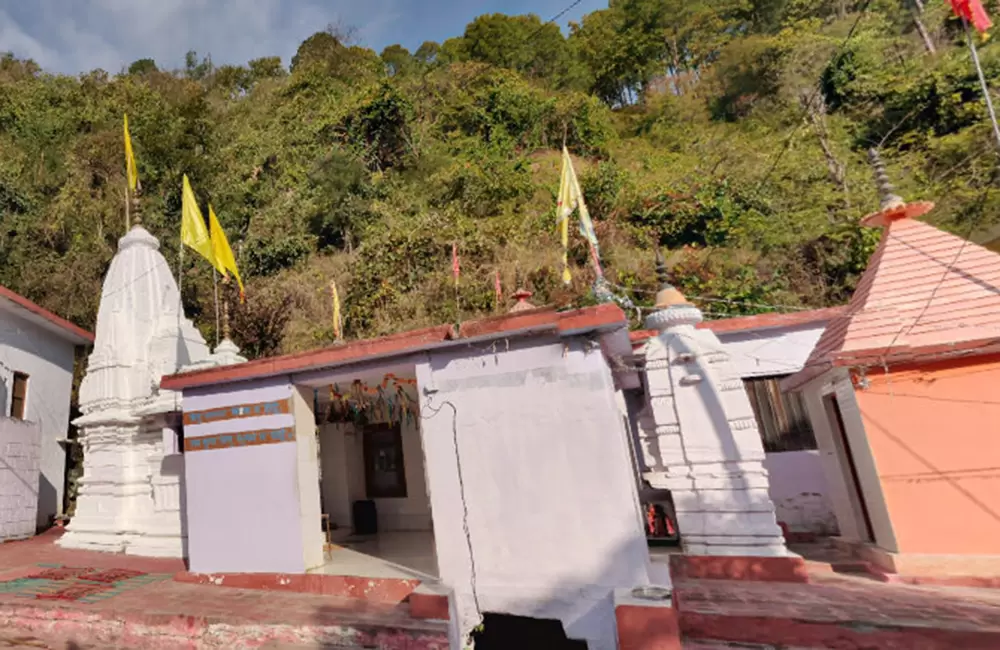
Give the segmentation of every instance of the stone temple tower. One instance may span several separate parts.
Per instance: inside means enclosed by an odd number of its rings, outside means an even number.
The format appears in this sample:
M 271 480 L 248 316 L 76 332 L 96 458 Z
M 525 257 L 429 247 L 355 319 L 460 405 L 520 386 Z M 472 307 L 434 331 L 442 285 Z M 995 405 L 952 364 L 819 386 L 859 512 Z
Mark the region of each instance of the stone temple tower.
M 695 328 L 703 319 L 702 312 L 669 284 L 663 259 L 658 260 L 658 272 L 662 286 L 657 298 L 656 310 L 647 318 L 646 326 L 657 333 L 644 347 L 648 402 L 639 414 L 642 478 L 655 490 L 668 490 L 673 498 L 684 553 L 693 555 L 782 557 L 788 555 L 768 491 L 768 475 L 763 466 L 764 452 L 754 414 L 742 382 L 720 341 L 711 330 Z
M 217 365 L 227 362 L 211 354 L 201 335 L 183 314 L 178 287 L 156 238 L 137 224 L 121 239 L 105 279 L 97 319 L 95 343 L 80 390 L 80 405 L 83 415 L 76 421 L 84 451 L 84 467 L 75 515 L 58 543 L 64 547 L 163 557 L 183 557 L 186 545 L 183 496 L 184 459 L 180 451 L 180 400 L 177 394 L 159 389 L 160 378 L 187 366 Z M 231 363 L 245 360 L 230 349 L 231 342 L 225 341 L 226 360 Z

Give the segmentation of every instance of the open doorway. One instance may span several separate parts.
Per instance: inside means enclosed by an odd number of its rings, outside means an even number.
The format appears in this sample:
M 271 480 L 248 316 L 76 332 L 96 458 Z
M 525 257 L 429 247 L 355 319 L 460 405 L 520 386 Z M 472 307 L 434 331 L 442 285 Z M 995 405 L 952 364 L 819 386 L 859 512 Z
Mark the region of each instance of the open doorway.
M 869 512 L 862 488 L 854 456 L 847 433 L 839 403 L 835 394 L 828 394 L 823 397 L 824 409 L 832 432 L 837 455 L 842 469 L 853 511 L 861 515 L 858 525 L 860 535 L 865 542 L 874 542 L 873 528 Z
M 321 507 L 327 543 L 326 554 L 327 564 L 317 572 L 384 577 L 429 579 L 439 577 L 430 502 L 427 486 L 415 379 L 393 374 L 383 376 L 352 379 L 345 384 L 331 384 L 326 391 L 318 390 L 315 402 L 318 429 Z

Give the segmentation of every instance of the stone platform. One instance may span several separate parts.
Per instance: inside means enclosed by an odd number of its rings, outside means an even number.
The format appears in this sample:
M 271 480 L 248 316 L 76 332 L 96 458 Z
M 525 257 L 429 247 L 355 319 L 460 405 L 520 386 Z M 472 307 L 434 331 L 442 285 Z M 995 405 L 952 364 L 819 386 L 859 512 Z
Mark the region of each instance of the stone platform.
M 782 648 L 836 648 L 840 650 L 984 650 L 1000 649 L 1000 591 L 988 589 L 930 587 L 880 583 L 866 578 L 829 573 L 810 575 L 810 584 L 714 580 L 679 580 L 675 582 L 675 605 L 679 610 L 679 626 L 688 647 L 700 647 L 695 643 L 718 642 L 768 644 Z
M 379 603 L 336 596 L 225 588 L 177 582 L 172 578 L 184 569 L 183 562 L 62 549 L 53 543 L 59 534 L 55 532 L 28 540 L 0 545 L 0 629 L 14 641 L 40 644 L 33 647 L 86 648 L 259 648 L 278 643 L 303 647 L 367 648 L 372 647 L 401 650 L 443 650 L 447 648 L 447 621 L 417 620 L 410 615 L 408 603 Z M 68 639 L 63 645 L 44 645 L 50 639 Z

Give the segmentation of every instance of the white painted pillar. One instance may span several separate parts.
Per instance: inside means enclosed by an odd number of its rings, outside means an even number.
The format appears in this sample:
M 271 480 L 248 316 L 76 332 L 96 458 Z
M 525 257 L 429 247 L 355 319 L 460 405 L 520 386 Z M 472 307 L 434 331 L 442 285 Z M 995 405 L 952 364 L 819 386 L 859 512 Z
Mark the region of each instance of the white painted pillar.
M 293 390 L 291 396 L 295 421 L 295 436 L 300 523 L 302 532 L 304 567 L 308 570 L 322 566 L 324 562 L 324 540 L 321 514 L 319 472 L 319 448 L 317 440 L 317 429 L 312 405 L 313 395 L 312 389 L 301 387 Z

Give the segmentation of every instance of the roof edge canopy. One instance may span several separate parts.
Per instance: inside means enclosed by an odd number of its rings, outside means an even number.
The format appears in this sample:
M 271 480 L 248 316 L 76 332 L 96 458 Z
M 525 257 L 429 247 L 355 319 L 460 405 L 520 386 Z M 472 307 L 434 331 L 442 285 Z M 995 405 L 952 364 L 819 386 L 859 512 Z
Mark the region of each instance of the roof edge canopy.
M 77 345 L 91 345 L 94 341 L 94 334 L 51 312 L 30 300 L 0 285 L 0 298 L 15 307 L 15 312 L 23 315 L 30 321 L 39 325 L 48 331 L 60 337 Z
M 312 370 L 334 368 L 372 360 L 393 358 L 421 351 L 479 340 L 491 340 L 549 332 L 565 337 L 587 332 L 620 329 L 627 326 L 627 319 L 623 311 L 615 304 L 603 304 L 598 306 L 563 312 L 543 308 L 519 312 L 462 323 L 458 329 L 451 325 L 442 325 L 291 354 L 260 359 L 241 364 L 163 376 L 161 383 L 163 389 L 180 390 L 217 384 L 247 381 Z

